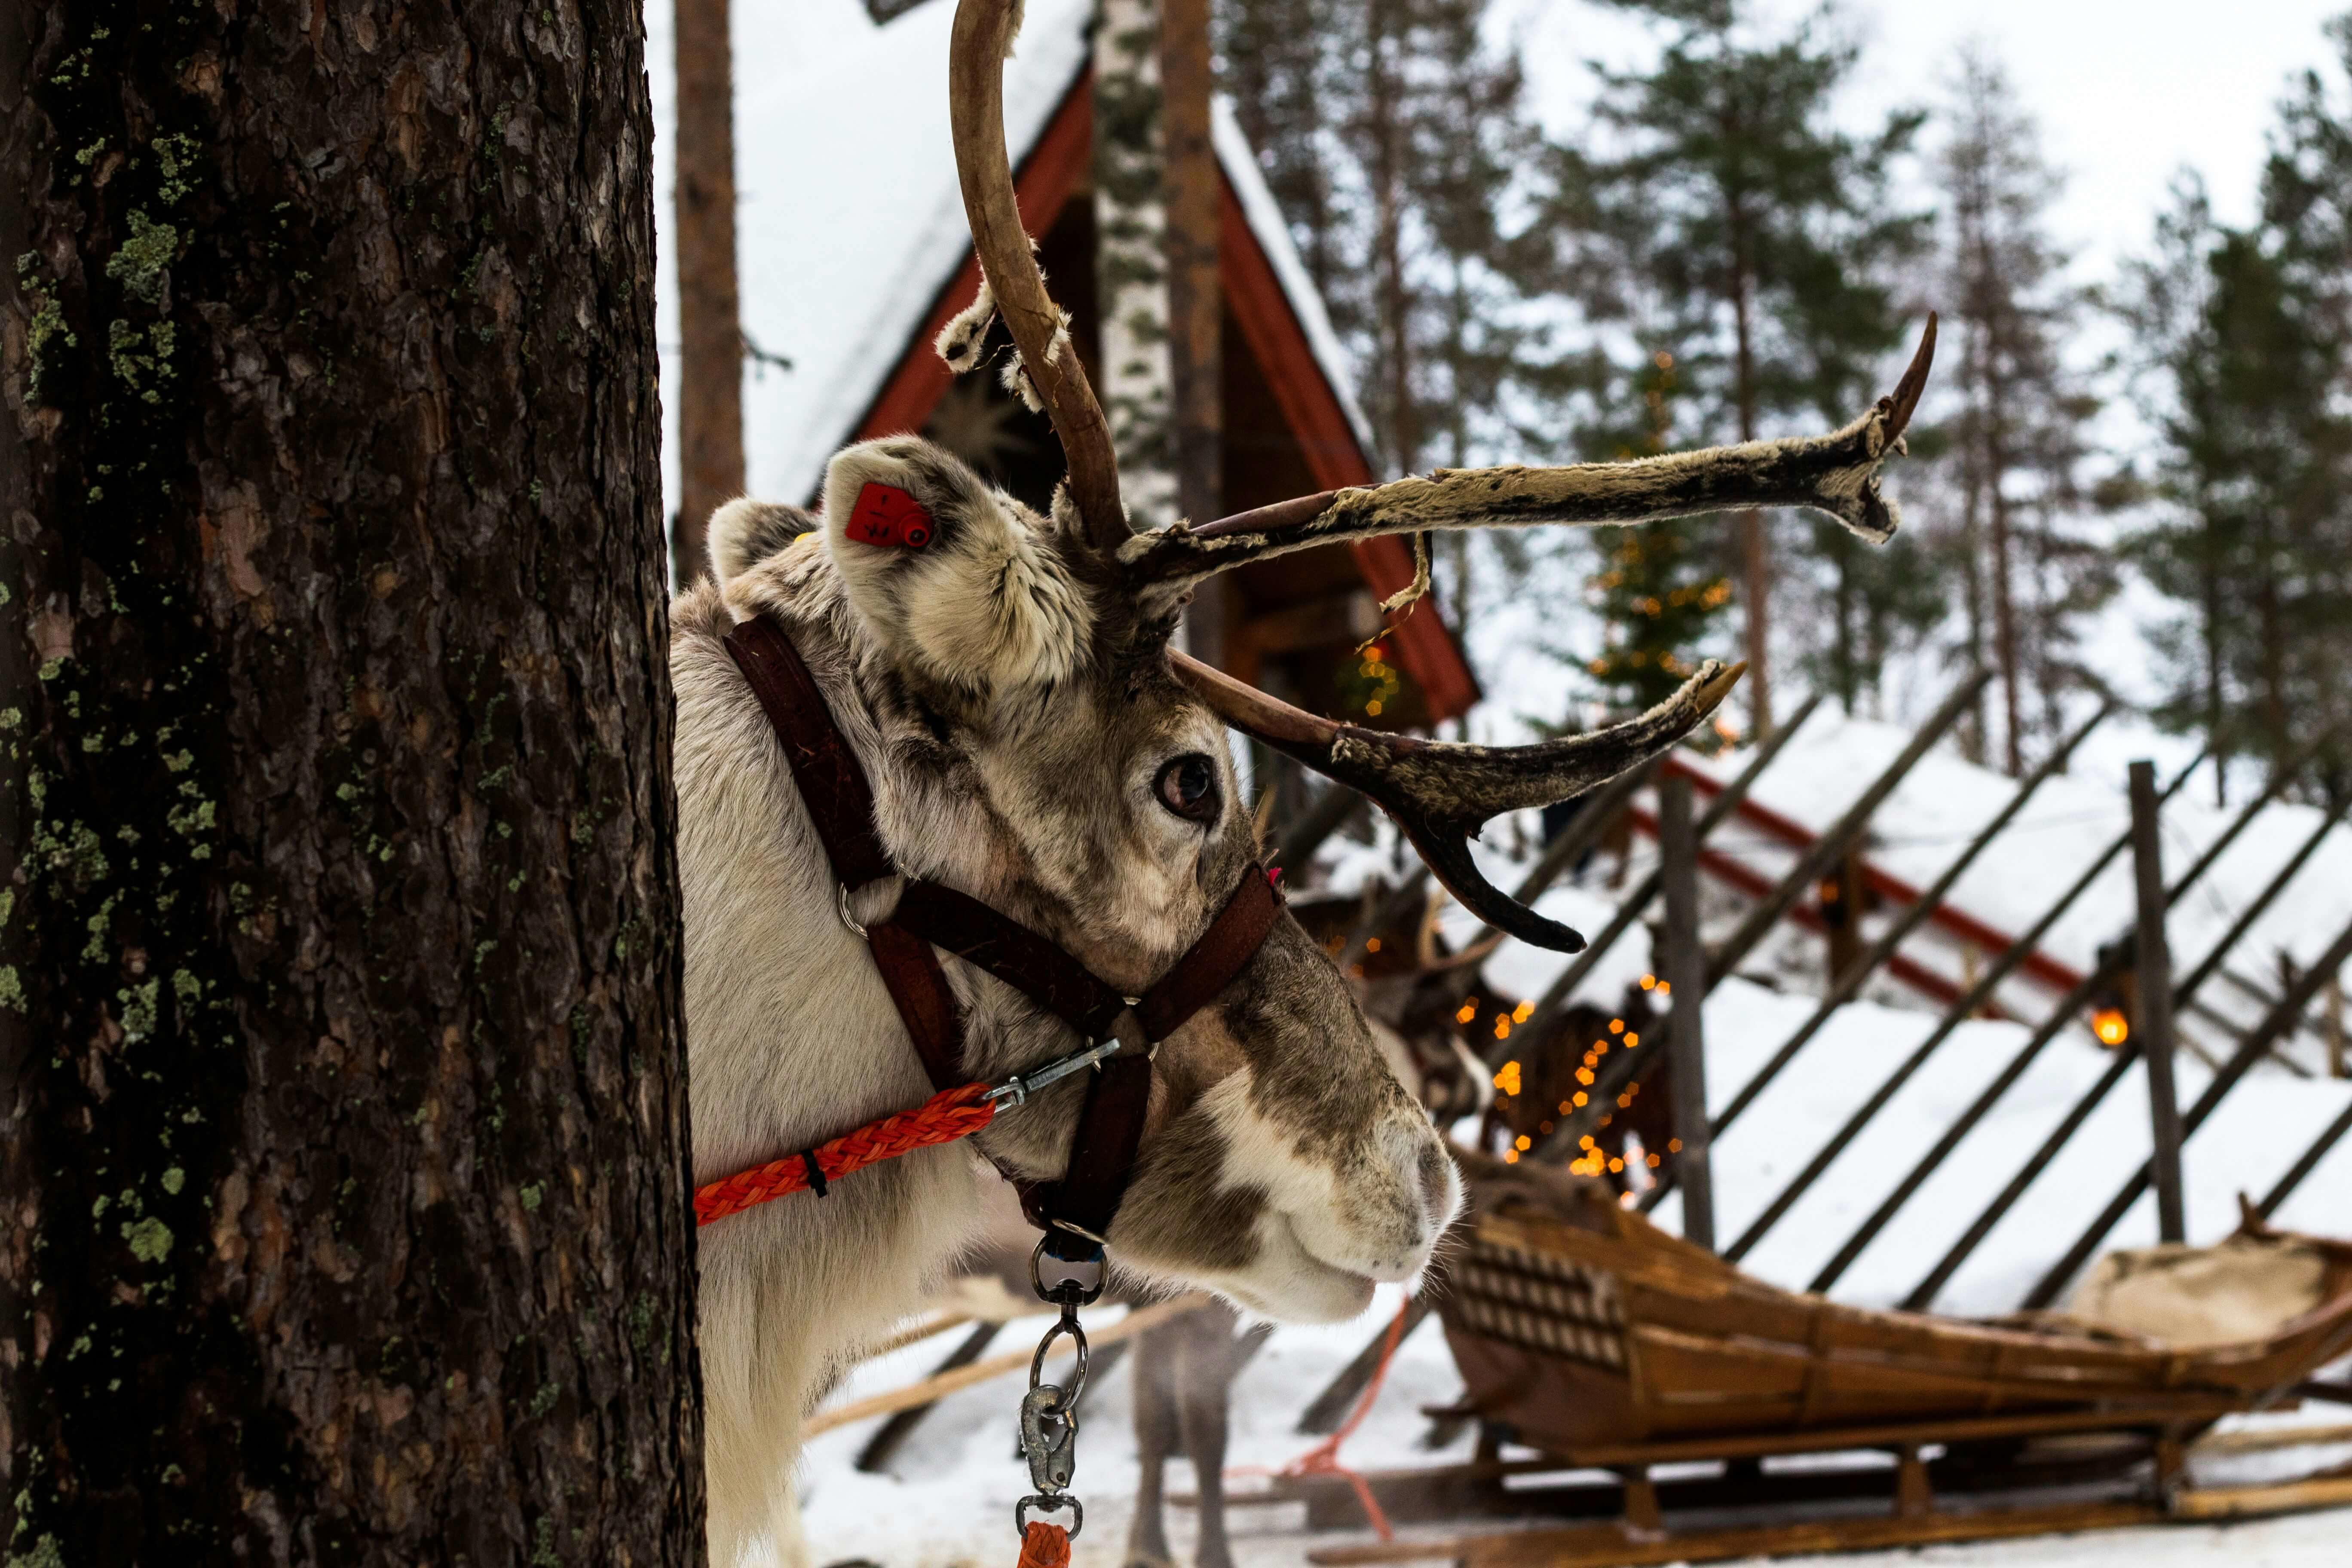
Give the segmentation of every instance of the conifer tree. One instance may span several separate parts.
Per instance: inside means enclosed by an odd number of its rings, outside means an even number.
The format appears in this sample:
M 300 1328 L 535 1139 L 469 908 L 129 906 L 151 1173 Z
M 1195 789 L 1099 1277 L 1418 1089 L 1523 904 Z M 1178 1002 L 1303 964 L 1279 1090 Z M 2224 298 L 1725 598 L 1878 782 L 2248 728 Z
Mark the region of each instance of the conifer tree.
M 2352 718 L 2343 671 L 2352 658 L 2352 123 L 2336 107 L 2352 73 L 2352 16 L 2330 24 L 2336 71 L 2304 73 L 2282 104 L 2263 175 L 2259 221 L 2241 231 L 2216 223 L 2196 181 L 2185 176 L 2158 226 L 2154 252 L 2133 268 L 2124 307 L 2134 342 L 2146 346 L 2140 386 L 2163 442 L 2156 484 L 2162 512 L 2135 541 L 2135 557 L 2152 583 L 2183 607 L 2174 619 L 2150 629 L 2167 683 L 2158 719 L 2209 738 L 2219 758 L 2251 756 L 2269 764 L 2326 727 Z M 2319 760 L 2318 790 L 2333 799 L 2352 789 L 2352 754 L 2338 742 Z M 2227 792 L 2227 766 L 2217 768 L 2217 788 Z
M 2067 258 L 2048 237 L 2047 216 L 2061 182 L 2039 156 L 2037 128 L 2019 106 L 2004 69 L 1980 48 L 1964 49 L 1944 119 L 1950 129 L 1933 163 L 1943 199 L 1939 299 L 1957 353 L 1948 353 L 1942 434 L 1950 444 L 1940 478 L 1950 551 L 1958 566 L 1964 664 L 1996 669 L 2000 745 L 1980 703 L 1966 739 L 1974 756 L 2021 774 L 2036 732 L 2055 742 L 2063 693 L 2090 680 L 2074 658 L 2076 623 L 2114 591 L 2109 556 L 2081 529 L 2087 500 L 2080 472 L 2089 454 L 2088 425 L 2100 405 L 2063 356 L 2085 310 L 2086 294 L 2066 279 Z M 1936 594 L 1922 607 L 1930 614 L 1941 607 Z
M 1653 68 L 1622 72 L 1599 67 L 1593 136 L 1559 154 L 1551 229 L 1567 236 L 1557 258 L 1559 277 L 1596 321 L 1623 320 L 1634 298 L 1653 303 L 1655 345 L 1673 353 L 1692 417 L 1683 440 L 1754 439 L 1787 424 L 1843 418 L 1873 394 L 1884 360 L 1906 334 L 1888 277 L 1923 245 L 1927 215 L 1895 210 L 1888 193 L 1890 172 L 1914 142 L 1922 116 L 1895 112 L 1868 138 L 1853 137 L 1830 122 L 1830 108 L 1858 58 L 1820 14 L 1777 36 L 1766 34 L 1729 0 L 1625 0 L 1671 30 Z M 1752 712 L 1759 729 L 1770 723 L 1772 552 L 1760 513 L 1739 522 L 1739 584 Z M 1859 552 L 1839 551 L 1819 564 L 1833 592 L 1860 593 Z

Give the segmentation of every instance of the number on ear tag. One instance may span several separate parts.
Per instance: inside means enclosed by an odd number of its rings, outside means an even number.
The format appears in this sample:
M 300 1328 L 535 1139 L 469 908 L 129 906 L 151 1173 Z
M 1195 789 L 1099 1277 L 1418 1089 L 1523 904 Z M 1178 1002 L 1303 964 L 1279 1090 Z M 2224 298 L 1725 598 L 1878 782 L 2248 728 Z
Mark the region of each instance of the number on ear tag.
M 929 514 L 906 491 L 877 481 L 863 485 L 845 530 L 847 538 L 867 545 L 920 550 L 929 542 L 934 530 Z

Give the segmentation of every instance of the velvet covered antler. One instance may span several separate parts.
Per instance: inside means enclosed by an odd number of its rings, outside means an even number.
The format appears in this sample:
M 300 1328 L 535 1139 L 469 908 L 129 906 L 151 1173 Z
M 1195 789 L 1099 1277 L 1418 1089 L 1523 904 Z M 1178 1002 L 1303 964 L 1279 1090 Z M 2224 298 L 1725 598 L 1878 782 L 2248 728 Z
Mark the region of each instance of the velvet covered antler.
M 1709 660 L 1673 696 L 1637 719 L 1601 730 L 1518 747 L 1494 748 L 1383 732 L 1323 719 L 1286 704 L 1179 651 L 1170 655 L 1178 676 L 1229 724 L 1375 801 L 1395 820 L 1435 877 L 1465 907 L 1498 930 L 1534 944 L 1572 953 L 1585 945 L 1580 933 L 1518 903 L 1486 880 L 1471 858 L 1467 841 L 1491 818 L 1504 812 L 1540 806 L 1584 794 L 1675 743 L 1718 708 L 1746 668 Z
M 1899 527 L 1898 514 L 1879 490 L 1879 468 L 1889 454 L 1903 451 L 1902 437 L 1926 384 L 1937 327 L 1931 312 L 1913 360 L 1892 393 L 1838 432 L 1812 437 L 1759 441 L 1622 462 L 1439 471 L 1377 486 L 1321 492 L 1191 528 L 1181 523 L 1127 540 L 1118 552 L 1125 581 L 1136 592 L 1178 590 L 1240 564 L 1326 544 L 1432 530 L 1544 524 L 1633 524 L 1720 510 L 1803 506 L 1826 512 L 1873 543 L 1885 543 Z
M 1131 535 L 1119 493 L 1115 453 L 1108 424 L 1067 334 L 1068 315 L 1053 302 L 1019 215 L 1017 196 L 1003 129 L 1003 62 L 1011 50 L 1019 18 L 1020 0 L 960 0 L 952 28 L 949 65 L 951 135 L 960 184 L 983 282 L 967 331 L 976 345 L 991 310 L 1002 313 L 1021 359 L 1019 367 L 1049 416 L 1065 450 L 1069 496 L 1095 548 L 1108 552 Z
M 956 369 L 970 367 L 992 315 L 1002 312 L 1020 358 L 1009 380 L 1048 414 L 1066 454 L 1067 497 L 1109 576 L 1142 601 L 1171 611 L 1199 580 L 1245 563 L 1328 543 L 1435 529 L 1563 523 L 1634 523 L 1720 510 L 1790 506 L 1822 509 L 1874 542 L 1891 538 L 1899 520 L 1878 489 L 1878 468 L 1901 439 L 1925 383 L 1935 339 L 1935 317 L 1895 392 L 1843 430 L 1809 439 L 1760 442 L 1625 463 L 1458 470 L 1300 498 L 1194 528 L 1182 523 L 1138 536 L 1126 521 L 1110 433 L 1023 227 L 1003 129 L 1002 66 L 1016 29 L 1020 0 L 958 0 L 950 59 L 950 124 L 961 184 L 982 277 L 980 297 L 941 333 L 940 351 Z M 1170 648 L 1172 669 L 1224 721 L 1379 803 L 1397 822 L 1443 885 L 1492 927 L 1538 945 L 1574 952 L 1584 945 L 1579 933 L 1512 900 L 1477 872 L 1467 842 L 1495 815 L 1573 798 L 1671 747 L 1720 705 L 1745 668 L 1709 661 L 1673 697 L 1636 720 L 1590 733 L 1516 748 L 1489 748 L 1390 734 L 1317 718 Z M 1166 625 L 1173 616 L 1150 613 L 1145 623 Z

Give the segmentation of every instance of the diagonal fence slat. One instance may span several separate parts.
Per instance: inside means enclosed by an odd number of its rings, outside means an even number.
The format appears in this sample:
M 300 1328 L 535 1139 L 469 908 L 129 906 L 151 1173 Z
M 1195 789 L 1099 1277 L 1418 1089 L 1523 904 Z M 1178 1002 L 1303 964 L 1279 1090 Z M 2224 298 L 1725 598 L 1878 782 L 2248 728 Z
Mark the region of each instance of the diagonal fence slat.
M 1662 871 L 1654 868 L 1620 903 L 1611 920 L 1542 994 L 1526 1029 L 1531 1032 L 1547 1029 L 1591 971 L 1634 923 L 1663 888 Z M 1746 768 L 1719 792 L 1694 826 L 1694 837 L 1700 845 L 1735 812 L 1757 781 L 1824 700 L 1824 693 L 1815 692 L 1768 736 Z M 1499 1055 L 1489 1047 L 1489 1058 Z
M 2076 984 L 2004 1068 L 1939 1137 L 1815 1279 L 1833 1281 L 1909 1200 L 2106 981 L 2095 972 Z M 2003 955 L 1974 990 L 1953 1007 L 1897 1073 L 1907 1078 L 1956 1029 L 1959 1022 L 2023 957 L 2022 950 L 2035 942 L 2132 840 L 2128 830 L 2116 839 L 2020 942 Z M 2165 894 L 2167 909 L 2190 889 L 2336 731 L 2333 727 L 2292 757 Z M 2208 754 L 2202 750 L 2156 796 L 2159 807 L 2183 787 Z M 1856 1126 L 1850 1121 L 1844 1134 L 1849 1139 Z
M 2036 949 L 2042 938 L 2129 843 L 2129 833 L 2119 836 L 2045 912 L 1990 965 L 1969 991 L 1952 1004 L 1893 1076 L 1774 1200 L 1726 1256 L 1734 1260 L 1745 1256 L 1794 1204 L 1876 1112 Z M 1881 1209 L 1889 1217 L 1958 1142 L 1959 1134 L 1948 1131 Z M 2167 798 L 2184 785 L 2202 759 L 2201 752 L 2164 791 Z M 1982 1097 L 1971 1114 L 1980 1116 L 1997 1096 Z M 2087 979 L 2075 988 L 2084 996 L 2090 983 Z M 2013 1072 L 2022 1073 L 2024 1062 L 2012 1063 Z M 1874 1215 L 1871 1223 L 1884 1225 L 1883 1215 Z
M 2142 1043 L 2134 1036 L 2118 1048 L 2106 1068 L 1926 1277 L 1903 1300 L 1905 1310 L 1924 1310 L 2127 1073 L 2137 1058 Z M 2284 864 L 2174 992 L 2175 1009 L 2188 1008 L 2200 987 L 2216 973 L 2231 950 L 2245 936 L 2352 807 L 2352 797 L 2333 809 Z M 2052 1016 L 2062 1019 L 2072 1015 L 2062 1005 Z
M 1963 713 L 1991 675 L 1981 668 L 1958 685 L 1894 761 L 1864 791 L 1721 946 L 1706 956 L 1707 991 L 1738 966 L 1828 866 L 1844 855 L 1864 831 L 1871 816 Z M 1560 1121 L 1535 1154 L 1549 1159 L 1575 1147 L 1629 1085 L 1647 1080 L 1667 1057 L 1665 1047 L 1673 1025 L 1670 1012 L 1655 1040 L 1611 1058 L 1589 1093 L 1587 1104 Z M 1674 1008 L 1703 1005 L 1705 998 L 1675 996 Z
M 1719 1139 L 1827 1022 L 1896 951 L 1904 940 L 1933 916 L 1945 895 L 2032 798 L 2042 784 L 2063 768 L 2079 744 L 2115 710 L 2111 700 L 2078 729 L 2021 784 L 2006 805 L 1834 985 L 1815 1011 L 1738 1092 L 1712 1124 L 1709 1136 Z M 1653 1208 L 1671 1187 L 1671 1181 L 1661 1181 L 1643 1201 L 1643 1209 Z
M 2242 1080 L 2315 996 L 2326 980 L 2352 957 L 2352 924 L 2347 925 L 2319 961 L 2295 980 L 2270 1014 L 2254 1029 L 2182 1119 L 2184 1140 L 2197 1131 L 2231 1090 Z M 2144 1162 L 2080 1237 L 2034 1287 L 2022 1304 L 2026 1310 L 2047 1307 L 2084 1265 L 2131 1206 L 2153 1184 L 2153 1158 Z

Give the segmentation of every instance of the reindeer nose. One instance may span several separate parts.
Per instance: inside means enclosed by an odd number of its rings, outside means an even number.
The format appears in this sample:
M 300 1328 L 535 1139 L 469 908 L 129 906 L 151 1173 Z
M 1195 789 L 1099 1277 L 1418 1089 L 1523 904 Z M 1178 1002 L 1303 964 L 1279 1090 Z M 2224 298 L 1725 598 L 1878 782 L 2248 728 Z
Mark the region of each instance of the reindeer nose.
M 1423 1140 L 1419 1165 L 1419 1187 L 1423 1210 L 1429 1219 L 1429 1233 L 1434 1237 L 1452 1221 L 1460 1201 L 1459 1177 L 1443 1147 L 1433 1140 Z

